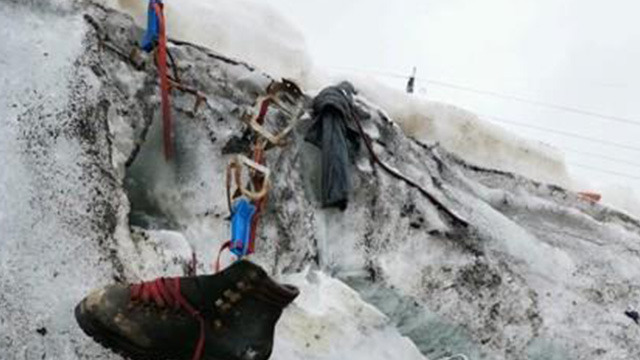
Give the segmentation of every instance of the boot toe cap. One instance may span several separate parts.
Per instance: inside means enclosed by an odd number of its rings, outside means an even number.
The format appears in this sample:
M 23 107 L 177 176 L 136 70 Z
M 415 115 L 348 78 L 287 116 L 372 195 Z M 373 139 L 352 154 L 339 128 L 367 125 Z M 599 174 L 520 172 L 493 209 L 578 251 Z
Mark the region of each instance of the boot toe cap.
M 138 324 L 129 318 L 128 309 L 128 305 L 130 301 L 130 291 L 128 287 L 123 285 L 112 285 L 92 292 L 77 305 L 75 312 L 76 319 L 83 330 L 88 335 L 94 338 L 107 338 L 107 342 L 113 340 L 130 342 L 142 347 L 150 345 L 150 340 L 144 336 Z
M 106 323 L 114 319 L 116 315 L 124 309 L 126 309 L 126 304 L 129 299 L 129 290 L 126 286 L 120 285 L 113 285 L 101 289 L 95 290 L 89 294 L 86 298 L 82 300 L 78 306 L 81 315 Z

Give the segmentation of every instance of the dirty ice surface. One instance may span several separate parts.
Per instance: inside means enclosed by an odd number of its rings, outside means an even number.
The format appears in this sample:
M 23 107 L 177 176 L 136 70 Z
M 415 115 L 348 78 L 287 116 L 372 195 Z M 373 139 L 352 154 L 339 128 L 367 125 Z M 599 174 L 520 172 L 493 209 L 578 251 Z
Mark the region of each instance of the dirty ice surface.
M 462 352 L 472 359 L 634 359 L 640 354 L 640 328 L 622 314 L 626 309 L 640 307 L 640 222 L 607 206 L 581 201 L 570 188 L 560 156 L 552 149 L 522 141 L 453 106 L 433 103 L 408 103 L 366 81 L 356 81 L 363 103 L 374 119 L 367 124 L 381 158 L 415 178 L 470 222 L 470 231 L 455 226 L 427 200 L 369 163 L 365 153 L 357 155 L 351 204 L 345 213 L 319 209 L 314 197 L 309 165 L 314 163 L 312 152 L 297 140 L 290 149 L 269 159 L 286 175 L 276 179 L 260 238 L 262 253 L 254 259 L 302 289 L 302 296 L 285 312 L 278 326 L 274 359 L 438 359 Z M 211 57 L 189 45 L 172 44 L 186 80 L 200 79 L 199 87 L 222 92 L 210 96 L 211 106 L 194 119 L 176 110 L 176 135 L 185 161 L 179 164 L 181 178 L 165 183 L 170 167 L 159 160 L 125 170 L 124 163 L 136 142 L 144 142 L 137 161 L 161 152 L 152 126 L 146 142 L 132 126 L 142 120 L 137 107 L 157 108 L 157 96 L 138 93 L 145 83 L 156 94 L 154 71 L 137 71 L 96 45 L 95 36 L 78 12 L 51 13 L 36 6 L 0 2 L 0 25 L 6 51 L 0 58 L 0 160 L 4 166 L 0 174 L 0 359 L 120 359 L 87 338 L 75 324 L 72 307 L 91 289 L 118 280 L 132 281 L 182 273 L 194 247 L 205 260 L 200 271 L 208 271 L 212 253 L 228 233 L 221 175 L 227 160 L 219 149 L 243 131 L 232 110 L 252 97 L 239 79 L 265 76 Z M 145 184 L 163 217 L 177 219 L 175 224 L 162 223 L 158 214 L 142 213 L 136 220 L 129 216 L 128 209 L 139 205 L 134 193 L 124 194 L 125 177 L 160 181 Z M 247 27 L 241 17 L 262 13 L 247 0 L 226 26 L 253 40 L 265 29 L 259 25 Z M 241 48 L 228 50 L 234 56 L 258 62 L 269 55 Z M 118 14 L 109 14 L 104 22 L 130 31 L 134 25 Z M 215 19 L 213 11 L 202 6 L 196 11 L 202 19 Z M 184 111 L 187 96 L 176 94 L 174 106 Z M 129 219 L 152 225 L 146 229 L 130 226 Z M 277 41 L 291 29 L 282 28 L 269 41 Z M 262 64 L 279 76 L 278 64 Z M 422 138 L 421 144 L 406 136 L 405 132 Z M 208 73 L 192 73 L 199 66 L 207 67 Z M 113 31 L 113 38 L 128 35 Z M 135 94 L 149 103 L 139 104 Z M 228 3 L 220 9 L 234 11 Z M 202 30 L 193 28 L 185 36 Z

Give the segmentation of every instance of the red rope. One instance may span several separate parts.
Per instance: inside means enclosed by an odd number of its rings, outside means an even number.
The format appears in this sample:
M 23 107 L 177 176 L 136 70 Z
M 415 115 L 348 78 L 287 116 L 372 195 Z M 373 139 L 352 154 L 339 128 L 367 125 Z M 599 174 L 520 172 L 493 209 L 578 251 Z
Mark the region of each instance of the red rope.
M 164 153 L 167 160 L 171 159 L 173 155 L 172 126 L 169 95 L 170 90 L 170 86 L 168 78 L 167 65 L 167 50 L 166 46 L 167 42 L 166 33 L 165 21 L 163 13 L 163 4 L 156 3 L 154 7 L 159 23 L 159 34 L 157 59 L 158 63 L 158 70 L 160 79 L 163 125 Z
M 255 240 L 262 211 L 267 199 L 267 195 L 256 203 L 256 211 L 252 219 L 248 252 L 252 254 L 255 250 Z M 262 102 L 256 122 L 261 125 L 263 124 L 271 101 L 268 97 Z M 266 165 L 264 154 L 264 149 L 258 146 L 258 141 L 256 140 L 254 151 L 254 161 L 261 165 Z M 257 187 L 262 184 L 262 179 L 256 176 L 252 179 L 254 187 L 257 191 L 261 191 Z
M 249 247 L 248 252 L 251 253 L 255 251 L 255 240 L 260 219 L 262 211 L 267 199 L 268 195 L 257 201 L 256 206 L 256 211 L 252 219 L 250 234 Z M 260 148 L 256 148 L 254 151 L 254 161 L 259 164 L 265 165 L 264 153 L 264 149 Z M 260 186 L 263 180 L 256 177 L 253 179 L 254 187 Z
M 184 309 L 199 322 L 200 328 L 200 336 L 196 344 L 192 360 L 197 360 L 201 359 L 204 350 L 205 340 L 205 322 L 200 312 L 193 307 L 182 295 L 180 289 L 180 278 L 159 278 L 155 280 L 131 285 L 131 301 L 137 301 L 148 302 L 152 300 L 160 307 L 171 306 L 177 309 Z
M 271 102 L 269 98 L 265 98 L 267 99 L 264 99 L 261 105 L 259 113 L 257 119 L 256 117 L 256 122 L 261 125 L 264 123 L 264 117 L 265 117 L 269 107 L 270 103 Z
M 221 256 L 222 252 L 226 249 L 230 249 L 232 244 L 230 240 L 223 243 L 218 252 L 217 258 L 215 263 L 214 266 L 214 273 L 218 273 L 220 270 L 220 264 Z

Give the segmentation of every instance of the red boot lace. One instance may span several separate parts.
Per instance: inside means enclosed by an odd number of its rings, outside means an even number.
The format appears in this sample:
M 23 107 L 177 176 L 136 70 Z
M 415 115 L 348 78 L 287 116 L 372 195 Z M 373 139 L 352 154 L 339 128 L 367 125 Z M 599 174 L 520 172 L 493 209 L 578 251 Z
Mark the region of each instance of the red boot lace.
M 136 301 L 148 302 L 152 300 L 160 307 L 171 306 L 177 309 L 183 309 L 198 320 L 200 324 L 200 337 L 197 343 L 193 357 L 193 360 L 199 360 L 203 353 L 205 341 L 205 323 L 202 316 L 182 295 L 180 289 L 180 278 L 159 278 L 155 280 L 131 285 L 131 300 Z

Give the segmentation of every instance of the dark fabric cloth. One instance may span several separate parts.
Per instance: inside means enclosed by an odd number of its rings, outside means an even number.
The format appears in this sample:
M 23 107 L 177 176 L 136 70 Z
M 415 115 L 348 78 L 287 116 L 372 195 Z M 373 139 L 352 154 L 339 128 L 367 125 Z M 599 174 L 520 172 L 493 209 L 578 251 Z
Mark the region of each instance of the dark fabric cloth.
M 313 101 L 312 108 L 313 122 L 304 139 L 320 148 L 322 152 L 321 199 L 322 207 L 337 207 L 344 210 L 348 202 L 348 197 L 351 187 L 351 182 L 349 174 L 351 159 L 359 149 L 359 132 L 354 129 L 353 116 L 358 116 L 361 112 L 355 105 L 353 99 L 354 90 L 352 84 L 344 82 L 339 85 L 326 88 L 319 93 Z
M 640 325 L 640 314 L 637 312 L 639 311 L 631 310 L 627 310 L 629 311 L 625 311 L 625 315 L 632 319 L 636 324 Z

